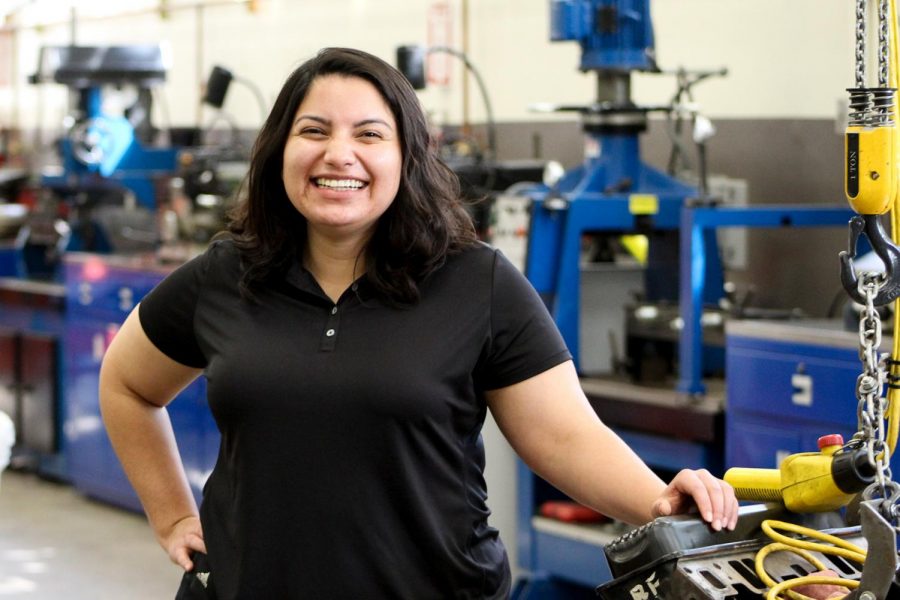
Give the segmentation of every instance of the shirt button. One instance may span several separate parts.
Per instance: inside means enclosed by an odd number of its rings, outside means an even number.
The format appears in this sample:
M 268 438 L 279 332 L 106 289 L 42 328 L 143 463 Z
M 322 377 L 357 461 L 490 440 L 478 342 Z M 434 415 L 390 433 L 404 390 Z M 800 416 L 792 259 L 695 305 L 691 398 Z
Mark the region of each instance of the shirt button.
M 335 335 L 335 330 L 333 329 L 328 329 L 326 332 L 326 336 L 329 337 L 331 337 Z
M 337 313 L 338 312 L 338 308 L 336 306 L 332 308 L 331 313 L 333 315 Z

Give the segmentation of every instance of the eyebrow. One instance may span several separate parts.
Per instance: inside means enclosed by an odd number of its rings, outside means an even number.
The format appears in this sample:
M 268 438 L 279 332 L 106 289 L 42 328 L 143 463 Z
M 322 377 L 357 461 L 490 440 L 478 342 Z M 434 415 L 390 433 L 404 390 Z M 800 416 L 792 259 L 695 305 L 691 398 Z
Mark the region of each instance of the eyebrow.
M 353 126 L 358 127 L 374 124 L 380 124 L 393 131 L 393 127 L 389 123 L 382 119 L 378 118 L 367 118 L 354 123 Z M 305 114 L 299 116 L 294 122 L 295 125 L 305 119 L 311 120 L 326 125 L 330 125 L 332 121 L 318 116 L 309 114 Z

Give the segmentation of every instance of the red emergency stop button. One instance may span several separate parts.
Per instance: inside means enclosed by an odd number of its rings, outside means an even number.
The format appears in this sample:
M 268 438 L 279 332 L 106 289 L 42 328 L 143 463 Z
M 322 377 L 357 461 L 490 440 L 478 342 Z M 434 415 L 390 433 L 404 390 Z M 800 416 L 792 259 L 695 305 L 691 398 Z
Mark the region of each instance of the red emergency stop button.
M 830 434 L 819 437 L 817 442 L 819 450 L 822 450 L 827 447 L 832 446 L 843 446 L 844 442 L 841 434 Z

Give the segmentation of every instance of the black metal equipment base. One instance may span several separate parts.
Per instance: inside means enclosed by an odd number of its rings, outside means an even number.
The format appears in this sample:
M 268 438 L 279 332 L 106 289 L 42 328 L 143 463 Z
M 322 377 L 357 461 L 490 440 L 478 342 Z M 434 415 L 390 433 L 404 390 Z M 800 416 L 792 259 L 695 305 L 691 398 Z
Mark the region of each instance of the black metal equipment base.
M 755 553 L 771 541 L 758 527 L 764 518 L 791 522 L 834 535 L 862 547 L 868 545 L 859 527 L 843 527 L 841 517 L 836 513 L 817 515 L 795 515 L 776 505 L 754 505 L 741 508 L 738 530 L 734 532 L 713 532 L 697 518 L 677 517 L 659 519 L 620 538 L 606 546 L 606 553 L 614 579 L 596 588 L 597 596 L 609 600 L 632 598 L 674 600 L 735 600 L 764 598 L 767 588 L 754 572 Z M 793 553 L 777 552 L 767 556 L 766 569 L 777 581 L 808 575 L 817 569 Z M 843 578 L 860 580 L 862 566 L 839 557 L 812 552 L 827 567 Z M 900 589 L 895 581 L 888 596 L 889 600 L 900 598 Z

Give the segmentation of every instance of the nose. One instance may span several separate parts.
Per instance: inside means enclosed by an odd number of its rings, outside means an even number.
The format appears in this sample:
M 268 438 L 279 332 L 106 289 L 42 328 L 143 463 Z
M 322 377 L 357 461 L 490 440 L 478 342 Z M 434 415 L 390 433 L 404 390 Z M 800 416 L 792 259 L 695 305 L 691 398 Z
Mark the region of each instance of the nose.
M 351 165 L 356 161 L 355 152 L 351 141 L 343 136 L 333 136 L 328 141 L 325 151 L 324 159 L 327 164 L 340 167 Z

